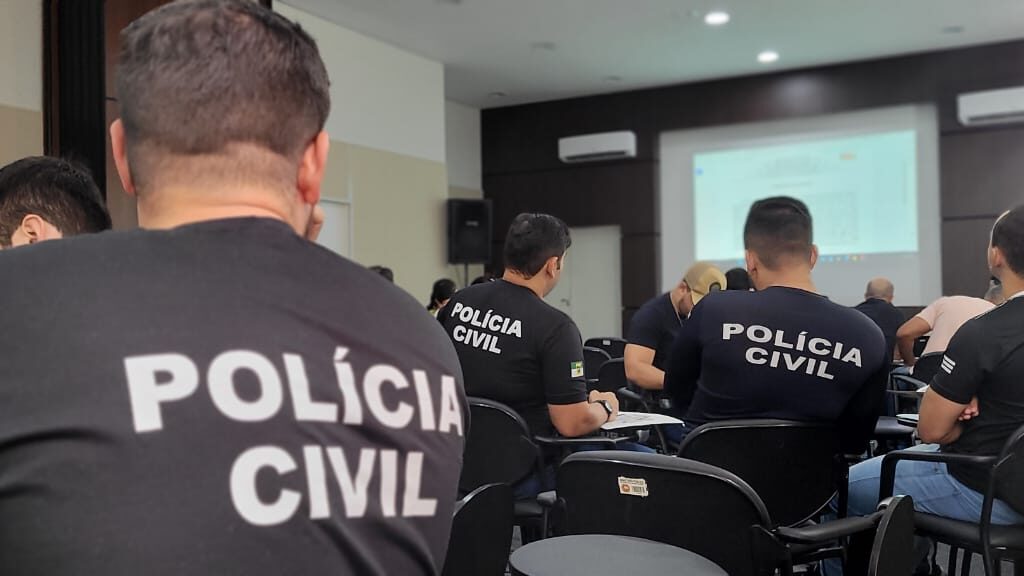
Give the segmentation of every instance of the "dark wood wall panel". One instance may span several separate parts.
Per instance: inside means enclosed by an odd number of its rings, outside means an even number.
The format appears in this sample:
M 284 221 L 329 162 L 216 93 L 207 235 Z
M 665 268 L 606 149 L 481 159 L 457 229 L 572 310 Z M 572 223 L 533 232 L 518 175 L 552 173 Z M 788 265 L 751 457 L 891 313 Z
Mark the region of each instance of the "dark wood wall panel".
M 978 251 L 976 242 L 959 243 L 955 234 L 963 231 L 975 234 L 1000 211 L 1024 198 L 1024 128 L 966 128 L 956 118 L 956 94 L 970 91 L 1024 85 L 1024 41 L 1020 41 L 870 61 L 487 110 L 482 112 L 482 153 L 485 196 L 495 201 L 495 240 L 498 245 L 510 221 L 519 211 L 550 211 L 574 226 L 618 223 L 623 229 L 622 293 L 625 316 L 644 299 L 654 295 L 658 287 L 658 138 L 665 131 L 812 116 L 897 105 L 929 103 L 937 107 L 940 132 L 944 293 L 958 293 L 985 279 L 984 246 Z M 628 129 L 637 133 L 638 158 L 632 162 L 565 165 L 558 160 L 557 141 L 563 136 Z M 955 223 L 950 220 L 980 216 L 976 221 Z
M 980 132 L 968 132 L 943 135 L 941 150 L 942 213 L 943 219 L 985 216 L 997 216 L 1010 207 L 1024 202 L 1024 125 L 1013 128 Z
M 998 216 L 943 221 L 941 234 L 943 239 L 942 252 L 943 269 L 942 274 L 945 293 L 981 296 L 985 293 L 990 275 L 987 265 L 987 250 L 991 229 Z

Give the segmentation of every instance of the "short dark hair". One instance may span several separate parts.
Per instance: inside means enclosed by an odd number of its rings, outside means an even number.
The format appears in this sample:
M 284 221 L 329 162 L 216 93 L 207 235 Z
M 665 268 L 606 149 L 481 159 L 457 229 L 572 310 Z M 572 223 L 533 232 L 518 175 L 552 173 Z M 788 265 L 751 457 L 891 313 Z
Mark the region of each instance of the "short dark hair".
M 552 257 L 562 257 L 571 245 L 570 233 L 567 225 L 558 218 L 547 214 L 531 213 L 522 213 L 515 218 L 509 228 L 504 245 L 504 259 L 506 267 L 518 272 L 528 278 L 533 277 L 542 269 L 546 261 Z
M 371 271 L 378 274 L 390 282 L 394 283 L 394 274 L 391 268 L 383 266 L 378 265 L 374 265 L 367 268 Z
M 752 283 L 748 272 L 742 268 L 734 268 L 729 270 L 725 273 L 726 281 L 726 290 L 750 291 Z
M 991 241 L 992 246 L 1000 249 L 1013 273 L 1019 276 L 1024 276 L 1024 204 L 1014 208 L 999 218 L 993 227 Z
M 750 209 L 744 228 L 744 244 L 746 249 L 755 253 L 768 269 L 778 269 L 786 259 L 793 258 L 809 259 L 812 253 L 813 237 L 812 219 L 808 207 L 801 201 L 790 197 L 778 196 L 755 201 Z
M 330 109 L 328 76 L 314 40 L 297 24 L 251 0 L 180 0 L 153 10 L 130 24 L 123 32 L 117 80 L 117 92 L 131 160 L 138 155 L 137 147 L 154 148 L 157 154 L 199 155 L 222 152 L 231 144 L 245 143 L 260 146 L 287 158 L 296 158 L 323 127 Z
M 457 290 L 456 284 L 452 279 L 444 278 L 434 282 L 429 300 L 427 306 L 427 310 L 433 310 L 440 302 L 448 300 L 454 295 Z
M 51 157 L 29 157 L 14 162 L 0 169 L 0 246 L 8 246 L 14 233 L 27 215 L 36 214 L 68 236 L 102 231 L 111 228 L 111 221 L 100 192 L 87 170 L 63 159 Z

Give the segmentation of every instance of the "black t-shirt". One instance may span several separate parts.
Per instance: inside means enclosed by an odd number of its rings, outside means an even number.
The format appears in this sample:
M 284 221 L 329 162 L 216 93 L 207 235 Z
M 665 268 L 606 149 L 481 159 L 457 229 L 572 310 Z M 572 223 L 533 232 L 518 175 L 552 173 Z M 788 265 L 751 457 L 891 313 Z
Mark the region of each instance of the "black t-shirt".
M 547 304 L 530 289 L 501 280 L 469 287 L 456 293 L 440 314 L 443 326 L 453 341 L 461 363 L 468 395 L 490 399 L 506 404 L 524 417 L 534 435 L 550 435 L 554 429 L 549 417 L 547 406 L 572 404 L 587 401 L 581 337 L 575 324 L 567 315 Z
M 663 371 L 672 346 L 681 324 L 681 320 L 671 302 L 670 293 L 665 293 L 646 302 L 633 316 L 630 323 L 627 339 L 629 343 L 645 347 L 655 351 L 653 366 Z
M 872 320 L 880 329 L 885 339 L 887 349 L 890 353 L 894 351 L 897 339 L 896 335 L 899 329 L 905 321 L 903 313 L 889 302 L 878 298 L 869 298 L 854 308 Z
M 165 231 L 114 232 L 43 243 L 0 253 L 0 274 L 4 279 L 0 329 L 0 574 L 289 575 L 293 574 L 438 574 L 443 562 L 459 476 L 466 408 L 458 359 L 443 331 L 412 298 L 371 272 L 297 236 L 286 224 L 270 219 L 245 218 L 203 222 Z
M 950 341 L 938 372 L 931 382 L 931 389 L 950 401 L 966 405 L 975 395 L 978 399 L 978 415 L 964 423 L 960 439 L 942 448 L 947 452 L 983 455 L 998 455 L 1011 434 L 1024 423 L 1024 297 L 1018 297 L 963 324 Z M 987 476 L 983 470 L 964 466 L 949 465 L 950 474 L 976 491 L 983 492 L 987 489 Z M 999 496 L 1020 512 L 1024 512 L 1024 490 L 1018 485 L 1011 490 L 1000 489 Z
M 716 420 L 744 418 L 772 418 L 837 423 L 845 451 L 860 452 L 870 437 L 882 405 L 887 382 L 889 361 L 879 329 L 867 317 L 852 309 L 830 302 L 827 298 L 802 290 L 775 286 L 758 292 L 728 291 L 707 295 L 693 310 L 674 343 L 666 376 L 666 389 L 679 407 L 688 406 L 685 421 L 689 427 Z

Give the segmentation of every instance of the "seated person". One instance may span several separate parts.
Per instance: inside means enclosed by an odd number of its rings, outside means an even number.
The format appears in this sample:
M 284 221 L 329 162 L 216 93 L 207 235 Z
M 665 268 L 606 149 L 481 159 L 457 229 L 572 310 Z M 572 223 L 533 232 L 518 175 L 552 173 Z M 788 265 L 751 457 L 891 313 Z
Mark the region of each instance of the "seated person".
M 723 291 L 706 296 L 683 324 L 671 351 L 664 386 L 676 405 L 686 409 L 684 421 L 689 430 L 709 421 L 746 418 L 770 418 L 835 423 L 845 451 L 856 453 L 864 451 L 883 405 L 890 360 L 880 331 L 866 316 L 817 294 L 810 275 L 817 259 L 817 248 L 812 242 L 812 218 L 803 202 L 786 196 L 757 200 L 750 209 L 744 229 L 747 266 L 756 292 Z
M 904 315 L 892 303 L 894 296 L 894 286 L 890 280 L 879 277 L 869 281 L 865 290 L 865 301 L 857 305 L 855 309 L 867 316 L 880 328 L 885 339 L 886 349 L 890 354 L 895 353 L 896 339 L 897 332 L 904 322 Z
M 445 306 L 457 290 L 455 282 L 450 279 L 444 278 L 434 282 L 429 300 L 426 309 L 432 316 L 437 317 L 439 310 Z
M 918 450 L 980 455 L 997 455 L 1011 434 L 1024 424 L 1024 314 L 1024 206 L 1001 215 L 994 226 L 988 256 L 989 267 L 1011 297 L 1006 303 L 963 324 L 950 341 L 939 370 L 922 400 L 918 428 L 919 437 L 926 443 L 913 448 Z M 894 493 L 912 496 L 917 510 L 967 522 L 979 522 L 987 478 L 983 470 L 962 466 L 910 461 L 903 461 L 897 466 Z M 864 515 L 874 510 L 878 499 L 881 456 L 851 467 L 849 477 L 849 515 Z M 998 524 L 1024 524 L 1024 490 L 999 490 L 992 512 L 992 522 Z
M 13 247 L 80 234 L 104 231 L 111 227 L 111 221 L 98 188 L 88 173 L 65 160 L 52 157 L 29 157 L 14 162 L 0 169 L 0 248 Z
M 1003 293 L 998 285 L 993 285 L 983 299 L 966 296 L 951 296 L 939 298 L 901 326 L 896 334 L 900 354 L 909 371 L 915 378 L 928 383 L 940 367 L 938 360 L 927 366 L 915 367 L 918 359 L 913 353 L 914 341 L 931 332 L 922 355 L 944 352 L 953 336 L 964 323 L 973 318 L 990 310 L 1003 301 Z
M 627 335 L 628 343 L 625 347 L 624 362 L 626 378 L 645 390 L 660 391 L 664 388 L 664 367 L 671 348 L 679 329 L 695 305 L 708 293 L 726 288 L 726 278 L 718 268 L 707 262 L 697 262 L 687 270 L 683 278 L 675 288 L 646 302 L 632 317 Z M 678 426 L 667 426 L 662 429 L 670 440 L 677 442 L 682 433 Z M 682 418 L 682 414 L 663 405 L 668 414 Z M 661 398 L 663 394 L 657 393 L 656 397 Z
M 748 272 L 743 268 L 736 267 L 729 270 L 725 273 L 726 283 L 726 290 L 747 291 L 751 291 L 753 288 Z
M 165 4 L 122 31 L 117 90 L 121 116 L 110 128 L 112 152 L 124 189 L 138 198 L 139 230 L 87 235 L 0 252 L 5 293 L 0 315 L 0 574 L 207 575 L 355 574 L 371 576 L 440 574 L 446 552 L 463 452 L 466 407 L 457 355 L 440 326 L 408 295 L 365 269 L 305 239 L 315 217 L 330 139 L 323 130 L 330 106 L 329 79 L 315 43 L 297 24 L 249 0 L 201 0 Z
M 519 214 L 510 225 L 504 247 L 505 271 L 503 277 L 495 281 L 468 287 L 456 293 L 442 312 L 440 320 L 455 345 L 464 375 L 467 395 L 490 399 L 509 405 L 525 419 L 533 435 L 550 436 L 556 432 L 566 437 L 587 436 L 618 415 L 618 403 L 615 394 L 593 391 L 588 394 L 584 375 L 582 341 L 578 328 L 569 316 L 546 303 L 543 299 L 558 283 L 571 240 L 568 227 L 558 218 L 544 214 Z M 551 488 L 545 480 L 539 490 L 536 484 L 517 490 L 517 495 Z

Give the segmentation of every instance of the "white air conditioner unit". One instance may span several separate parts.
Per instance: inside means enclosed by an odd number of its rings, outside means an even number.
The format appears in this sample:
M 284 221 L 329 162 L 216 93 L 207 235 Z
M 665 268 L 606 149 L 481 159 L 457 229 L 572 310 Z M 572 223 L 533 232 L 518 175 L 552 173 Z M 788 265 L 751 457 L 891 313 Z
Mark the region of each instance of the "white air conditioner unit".
M 977 126 L 1024 122 L 1024 87 L 1011 88 L 960 94 L 957 100 L 959 122 L 966 126 Z
M 567 137 L 559 139 L 559 156 L 562 162 L 574 163 L 618 159 L 631 158 L 636 157 L 636 137 L 633 131 L 619 131 Z

